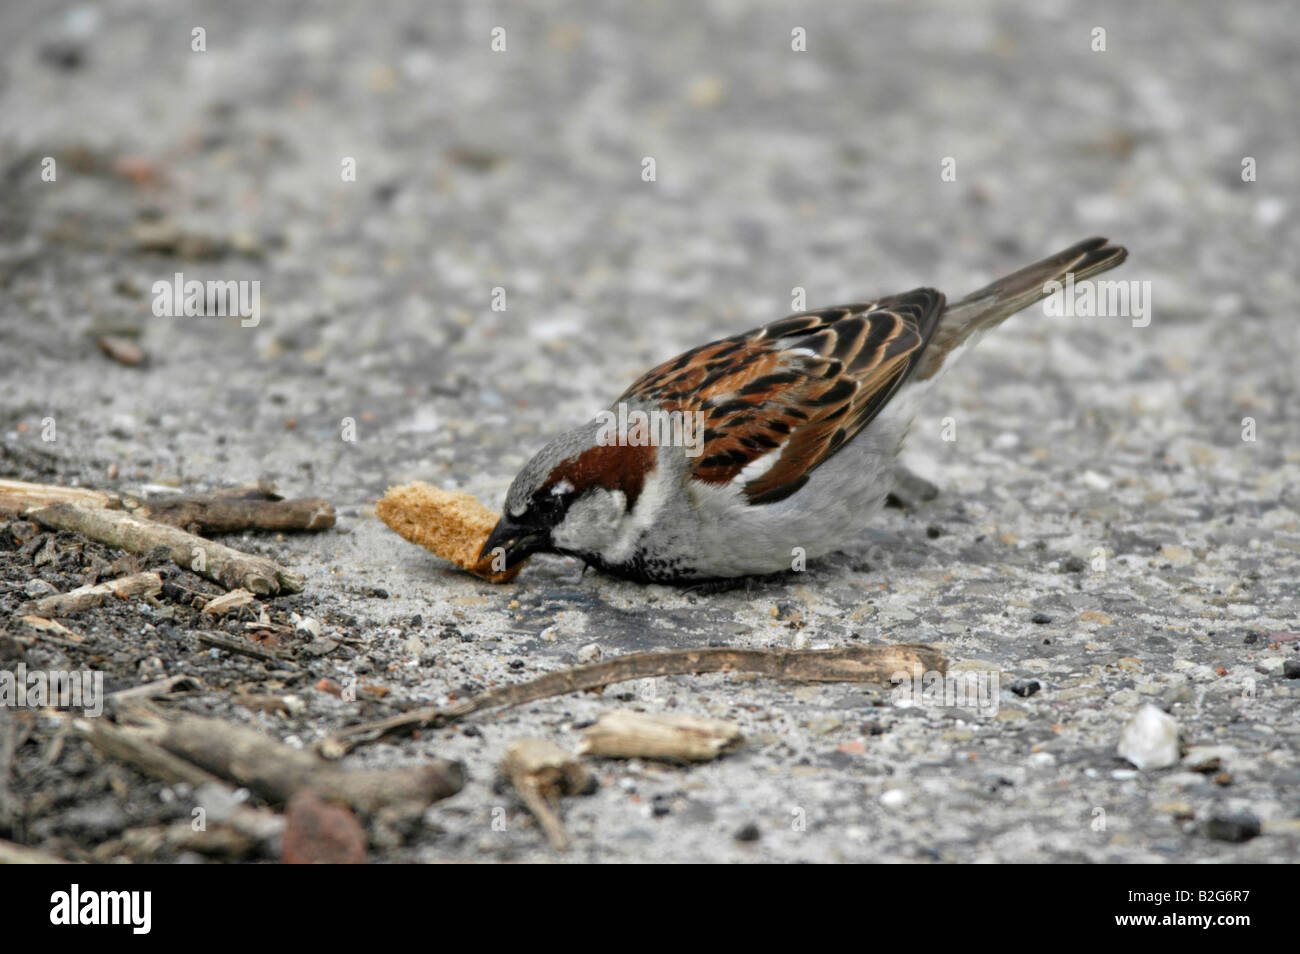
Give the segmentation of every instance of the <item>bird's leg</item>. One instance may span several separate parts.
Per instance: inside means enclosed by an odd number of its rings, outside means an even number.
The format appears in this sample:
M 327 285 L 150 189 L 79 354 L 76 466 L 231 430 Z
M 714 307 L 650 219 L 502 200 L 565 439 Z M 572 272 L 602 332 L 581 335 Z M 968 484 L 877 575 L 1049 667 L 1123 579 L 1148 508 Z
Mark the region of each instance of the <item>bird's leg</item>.
M 917 475 L 901 464 L 895 466 L 893 490 L 887 496 L 886 505 L 910 510 L 919 508 L 922 503 L 932 500 L 939 495 L 939 488 L 929 481 Z

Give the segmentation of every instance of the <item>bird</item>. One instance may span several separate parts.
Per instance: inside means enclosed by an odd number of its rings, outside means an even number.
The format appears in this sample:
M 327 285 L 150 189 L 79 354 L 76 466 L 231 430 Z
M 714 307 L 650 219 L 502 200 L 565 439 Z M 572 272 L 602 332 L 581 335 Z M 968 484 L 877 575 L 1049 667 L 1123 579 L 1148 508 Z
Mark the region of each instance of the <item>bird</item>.
M 928 286 L 868 301 L 801 312 L 688 351 L 644 373 L 606 411 L 550 440 L 516 475 L 507 491 L 503 512 L 482 548 L 480 559 L 495 558 L 494 569 L 507 571 L 537 552 L 575 557 L 604 573 L 644 583 L 695 585 L 804 570 L 807 561 L 852 548 L 865 533 L 899 480 L 898 456 L 918 407 L 942 372 L 988 330 L 1050 294 L 1071 275 L 1076 283 L 1123 263 L 1127 250 L 1093 237 L 1006 276 L 953 303 Z M 673 428 L 647 425 L 670 420 Z

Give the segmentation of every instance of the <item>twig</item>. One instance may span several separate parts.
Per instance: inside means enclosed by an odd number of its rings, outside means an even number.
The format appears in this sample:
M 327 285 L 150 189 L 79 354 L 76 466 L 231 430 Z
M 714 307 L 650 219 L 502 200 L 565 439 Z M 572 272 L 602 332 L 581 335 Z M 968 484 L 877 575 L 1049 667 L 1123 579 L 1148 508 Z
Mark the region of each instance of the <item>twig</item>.
M 62 503 L 74 504 L 87 509 L 121 509 L 121 502 L 117 497 L 108 493 L 90 489 L 3 479 L 0 482 L 0 516 L 19 516 L 32 509 Z
M 332 505 L 322 498 L 281 499 L 262 490 L 250 490 L 237 496 L 225 493 L 152 496 L 143 501 L 135 513 L 153 520 L 199 533 L 225 533 L 250 529 L 321 531 L 334 526 L 336 517 Z
M 284 804 L 300 788 L 311 787 L 327 799 L 342 802 L 362 813 L 369 814 L 389 806 L 425 806 L 461 791 L 464 771 L 458 763 L 435 759 L 416 766 L 368 770 L 349 770 L 327 762 L 310 752 L 293 748 L 253 730 L 210 718 L 186 715 L 174 721 L 140 712 L 147 724 L 125 728 L 100 719 L 79 719 L 73 726 L 103 751 L 165 781 L 226 786 L 226 781 L 250 789 L 273 803 Z
M 122 577 L 107 582 L 79 587 L 66 593 L 51 595 L 31 602 L 20 608 L 20 612 L 42 617 L 67 617 L 102 604 L 111 597 L 124 599 L 139 595 L 152 596 L 160 592 L 163 586 L 159 573 L 145 572 Z
M 108 695 L 107 700 L 110 704 L 120 704 L 126 702 L 135 702 L 168 694 L 180 686 L 187 686 L 194 689 L 203 688 L 203 682 L 195 677 L 183 674 L 156 680 L 126 689 L 116 691 Z
M 318 743 L 318 750 L 328 758 L 338 758 L 357 745 L 372 742 L 388 735 L 443 725 L 484 709 L 515 706 L 555 696 L 593 689 L 620 682 L 670 675 L 690 675 L 714 672 L 751 672 L 782 680 L 824 682 L 883 682 L 900 672 L 910 673 L 917 664 L 925 671 L 946 672 L 947 661 L 940 652 L 922 644 L 889 644 L 826 650 L 781 650 L 716 648 L 630 653 L 602 662 L 565 669 L 524 683 L 489 690 L 447 707 L 429 706 L 365 724 L 344 728 Z
M 146 730 L 119 727 L 105 719 L 79 719 L 74 722 L 74 729 L 104 753 L 134 766 L 147 774 L 170 784 L 185 783 L 195 787 L 207 784 L 225 787 L 223 782 L 215 775 L 168 751 L 149 738 Z
M 385 806 L 416 802 L 425 805 L 459 792 L 463 784 L 463 771 L 459 764 L 438 759 L 416 766 L 369 770 L 346 770 L 327 762 L 311 752 L 295 749 L 252 730 L 210 718 L 186 716 L 168 724 L 159 742 L 167 750 L 236 783 L 248 787 L 273 802 L 284 803 L 300 788 L 311 787 L 328 799 L 344 802 L 361 813 L 371 813 Z
M 139 554 L 145 554 L 160 546 L 165 547 L 174 563 L 208 578 L 229 589 L 241 587 L 260 595 L 300 592 L 304 584 L 303 578 L 265 558 L 249 555 L 174 527 L 114 510 L 92 510 L 69 504 L 54 504 L 28 512 L 28 516 L 49 528 L 72 530 L 103 543 Z
M 198 641 L 206 645 L 284 667 L 296 671 L 299 666 L 274 651 L 266 649 L 250 640 L 229 637 L 222 634 L 208 631 L 194 631 L 193 634 Z

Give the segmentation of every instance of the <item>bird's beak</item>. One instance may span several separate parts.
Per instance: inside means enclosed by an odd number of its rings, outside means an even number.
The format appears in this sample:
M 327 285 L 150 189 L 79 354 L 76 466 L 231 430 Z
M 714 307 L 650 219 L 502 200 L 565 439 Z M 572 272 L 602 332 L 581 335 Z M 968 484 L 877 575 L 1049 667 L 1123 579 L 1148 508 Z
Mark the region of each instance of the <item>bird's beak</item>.
M 480 551 L 479 560 L 493 556 L 496 549 L 502 548 L 505 558 L 505 565 L 503 569 L 508 570 L 533 554 L 546 548 L 549 544 L 549 535 L 547 531 L 524 527 L 512 522 L 508 516 L 502 516 Z

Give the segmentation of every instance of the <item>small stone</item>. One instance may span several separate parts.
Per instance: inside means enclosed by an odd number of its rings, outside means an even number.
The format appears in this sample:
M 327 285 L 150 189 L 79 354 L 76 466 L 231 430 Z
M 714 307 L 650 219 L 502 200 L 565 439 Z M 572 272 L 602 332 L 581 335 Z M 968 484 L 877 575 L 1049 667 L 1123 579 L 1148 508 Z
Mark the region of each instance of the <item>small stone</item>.
M 1087 569 L 1087 562 L 1076 556 L 1068 556 L 1062 563 L 1061 568 L 1063 572 L 1072 573 L 1080 573 Z
M 1042 625 L 1051 623 L 1053 618 L 1049 615 L 1039 612 L 1041 613 L 1035 613 L 1031 618 L 1031 622 L 1035 624 Z
M 577 653 L 577 659 L 580 664 L 588 664 L 598 662 L 602 655 L 602 651 L 599 645 L 595 643 L 590 643 L 580 648 Z
M 1187 751 L 1182 760 L 1183 766 L 1193 771 L 1207 774 L 1219 771 L 1224 762 L 1231 759 L 1235 751 L 1225 746 L 1193 746 Z
M 761 831 L 756 823 L 750 822 L 743 826 L 736 832 L 734 836 L 737 841 L 746 843 L 758 841 L 761 837 Z
M 301 617 L 296 622 L 296 631 L 307 633 L 314 638 L 320 636 L 321 630 L 321 625 L 319 621 L 311 617 Z
M 908 795 L 906 791 L 902 789 L 891 789 L 884 792 L 880 797 L 881 803 L 887 807 L 896 808 L 903 806 L 908 800 Z
M 1105 476 L 1091 470 L 1083 472 L 1082 481 L 1085 486 L 1092 490 L 1103 491 L 1110 489 L 1111 485 L 1111 480 Z
M 926 529 L 926 534 L 929 539 L 938 539 L 942 534 L 942 529 L 938 526 L 934 524 L 929 524 Z
M 1039 692 L 1041 688 L 1041 684 L 1038 680 L 1032 679 L 1022 679 L 1014 681 L 1009 688 L 1012 693 L 1023 698 L 1027 698 Z
M 1300 660 L 1295 660 L 1289 659 L 1284 661 L 1283 666 L 1283 674 L 1286 679 L 1300 679 Z
M 1142 707 L 1124 729 L 1118 747 L 1118 754 L 1138 768 L 1142 770 L 1168 768 L 1179 761 L 1179 727 L 1174 719 L 1153 705 L 1147 704 Z
M 24 591 L 27 596 L 33 599 L 37 599 L 57 593 L 57 588 L 43 579 L 35 578 L 28 581 L 24 586 Z
M 365 831 L 353 813 L 348 809 L 324 800 L 310 789 L 300 789 L 290 800 L 285 813 L 285 827 L 283 835 L 282 862 L 288 864 L 363 864 L 366 859 L 367 844 Z
M 1247 841 L 1259 835 L 1261 830 L 1260 820 L 1247 811 L 1237 813 L 1215 813 L 1204 823 L 1203 831 L 1206 836 L 1212 839 L 1238 843 Z

